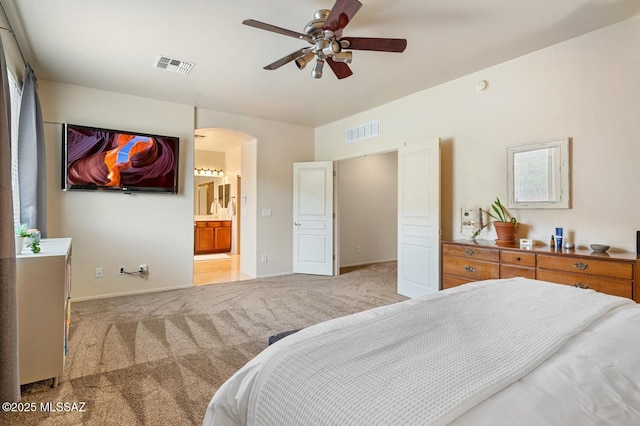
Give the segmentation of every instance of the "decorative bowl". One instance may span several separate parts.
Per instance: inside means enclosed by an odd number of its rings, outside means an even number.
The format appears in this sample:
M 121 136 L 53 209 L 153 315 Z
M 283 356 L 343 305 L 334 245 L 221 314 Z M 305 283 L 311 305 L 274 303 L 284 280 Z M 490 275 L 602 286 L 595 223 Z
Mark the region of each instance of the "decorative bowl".
M 609 245 L 599 244 L 590 244 L 590 248 L 595 252 L 602 253 L 606 252 L 610 247 Z

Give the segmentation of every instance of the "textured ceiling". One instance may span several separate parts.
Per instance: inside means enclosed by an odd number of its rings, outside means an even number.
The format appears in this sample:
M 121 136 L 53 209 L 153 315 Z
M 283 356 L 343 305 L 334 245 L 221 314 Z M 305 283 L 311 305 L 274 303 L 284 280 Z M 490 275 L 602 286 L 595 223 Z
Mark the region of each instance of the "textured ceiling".
M 265 71 L 262 67 L 308 44 L 304 41 L 242 25 L 242 20 L 250 18 L 300 32 L 316 10 L 333 7 L 333 0 L 286 1 L 282 0 L 121 0 L 99 1 L 75 0 L 1 0 L 7 11 L 25 55 L 39 78 L 180 103 L 215 110 L 316 127 L 591 31 L 639 14 L 640 0 L 461 0 L 453 2 L 446 0 L 361 0 L 363 5 L 344 31 L 344 36 L 406 38 L 409 43 L 404 53 L 354 51 L 351 76 L 340 81 L 327 69 L 322 79 L 312 79 L 309 67 L 301 71 L 292 62 L 274 71 Z M 189 75 L 176 74 L 152 67 L 158 54 L 196 63 Z

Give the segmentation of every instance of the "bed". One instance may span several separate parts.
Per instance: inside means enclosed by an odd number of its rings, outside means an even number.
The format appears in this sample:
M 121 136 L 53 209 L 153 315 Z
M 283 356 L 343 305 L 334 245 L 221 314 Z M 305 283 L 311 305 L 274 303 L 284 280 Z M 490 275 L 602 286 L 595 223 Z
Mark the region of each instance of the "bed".
M 640 306 L 630 300 L 569 286 L 522 278 L 478 282 L 324 322 L 296 332 L 269 346 L 224 383 L 213 396 L 206 411 L 204 425 L 445 425 L 640 425 Z

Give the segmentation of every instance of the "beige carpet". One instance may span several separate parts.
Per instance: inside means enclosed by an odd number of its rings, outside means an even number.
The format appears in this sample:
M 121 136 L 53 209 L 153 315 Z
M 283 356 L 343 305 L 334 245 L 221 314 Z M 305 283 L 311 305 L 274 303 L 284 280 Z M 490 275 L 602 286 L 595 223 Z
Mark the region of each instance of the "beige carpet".
M 36 413 L 0 413 L 0 425 L 200 425 L 209 400 L 220 385 L 243 365 L 266 347 L 268 337 L 282 331 L 305 327 L 322 321 L 406 299 L 396 294 L 396 263 L 385 263 L 350 269 L 338 277 L 298 275 L 252 280 L 140 295 L 86 301 L 73 303 L 69 347 L 64 376 L 59 386 L 53 390 L 44 382 L 22 386 L 22 403 L 35 403 Z M 83 412 L 41 412 L 39 403 L 77 403 L 76 409 L 84 402 Z

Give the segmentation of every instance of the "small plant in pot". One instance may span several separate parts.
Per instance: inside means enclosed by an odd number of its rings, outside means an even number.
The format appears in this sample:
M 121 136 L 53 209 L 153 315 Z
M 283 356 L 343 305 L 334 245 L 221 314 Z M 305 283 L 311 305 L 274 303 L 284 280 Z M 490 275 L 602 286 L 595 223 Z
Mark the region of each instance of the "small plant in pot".
M 20 224 L 15 226 L 15 251 L 16 255 L 21 254 L 23 247 L 25 238 L 29 237 L 28 226 L 25 224 Z
M 25 238 L 30 236 L 32 234 L 30 234 L 28 226 L 25 224 L 20 224 L 15 226 L 15 233 L 17 237 L 21 238 Z
M 485 224 L 474 233 L 472 237 L 475 238 L 481 231 L 483 229 L 490 224 L 493 223 L 497 235 L 496 244 L 499 245 L 511 245 L 515 243 L 515 237 L 517 230 L 518 223 L 516 218 L 510 215 L 506 208 L 497 197 L 492 205 L 490 210 L 482 210 L 492 219 Z
M 28 228 L 27 224 L 20 224 L 15 226 L 16 243 L 16 253 L 21 255 L 25 237 L 31 239 L 29 243 L 31 250 L 34 254 L 41 252 L 40 244 L 39 240 L 36 239 L 34 230 Z

